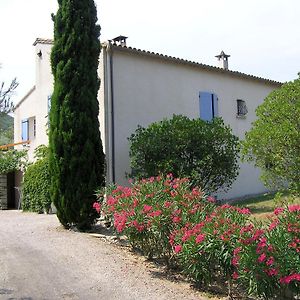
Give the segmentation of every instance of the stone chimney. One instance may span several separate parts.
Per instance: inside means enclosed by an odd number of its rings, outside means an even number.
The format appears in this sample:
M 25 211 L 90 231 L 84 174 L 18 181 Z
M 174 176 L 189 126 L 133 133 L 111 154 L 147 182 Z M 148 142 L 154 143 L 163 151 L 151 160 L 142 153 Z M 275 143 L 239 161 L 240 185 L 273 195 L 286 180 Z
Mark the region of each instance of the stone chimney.
M 111 40 L 112 41 L 114 45 L 123 46 L 121 47 L 126 47 L 126 40 L 128 37 L 120 35 L 120 36 L 117 37 Z
M 218 55 L 214 57 L 217 57 L 219 62 L 219 67 L 225 69 L 223 70 L 228 70 L 228 58 L 231 56 L 226 54 L 225 55 L 224 51 L 220 51 L 222 52 Z

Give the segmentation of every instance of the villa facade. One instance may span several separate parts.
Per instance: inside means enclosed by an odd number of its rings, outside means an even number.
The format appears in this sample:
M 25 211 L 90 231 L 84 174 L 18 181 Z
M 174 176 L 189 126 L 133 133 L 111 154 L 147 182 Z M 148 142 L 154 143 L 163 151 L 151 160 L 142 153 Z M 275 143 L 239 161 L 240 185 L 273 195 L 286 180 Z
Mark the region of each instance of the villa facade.
M 99 61 L 99 75 L 101 82 L 98 96 L 100 112 L 99 116 L 101 136 L 106 157 L 107 169 L 107 182 L 115 182 L 119 184 L 127 184 L 126 173 L 130 173 L 129 148 L 128 137 L 135 131 L 138 125 L 145 126 L 176 114 L 186 115 L 190 118 L 200 118 L 210 121 L 214 116 L 222 117 L 225 123 L 230 125 L 234 134 L 242 140 L 256 118 L 255 110 L 270 92 L 280 87 L 282 83 L 234 71 L 228 70 L 228 56 L 223 52 L 217 57 L 222 67 L 216 67 L 133 48 L 126 45 L 126 38 L 121 36 L 111 41 L 103 43 Z M 34 44 L 36 55 L 36 80 L 35 85 L 23 99 L 15 107 L 15 142 L 30 140 L 28 148 L 29 157 L 32 161 L 34 149 L 41 144 L 48 144 L 48 117 L 51 106 L 51 96 L 53 89 L 53 79 L 50 66 L 50 54 L 53 40 L 37 39 Z M 225 199 L 243 197 L 247 195 L 263 193 L 267 191 L 259 179 L 260 170 L 247 163 L 240 163 L 240 174 L 229 191 L 225 194 L 220 193 L 218 196 Z

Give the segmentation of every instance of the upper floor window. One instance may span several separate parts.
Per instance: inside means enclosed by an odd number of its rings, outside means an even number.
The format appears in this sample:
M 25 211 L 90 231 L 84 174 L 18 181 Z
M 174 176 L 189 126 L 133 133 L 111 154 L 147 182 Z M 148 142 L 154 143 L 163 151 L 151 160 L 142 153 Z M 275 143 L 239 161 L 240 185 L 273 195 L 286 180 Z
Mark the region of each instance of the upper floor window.
M 207 92 L 200 92 L 199 94 L 200 114 L 200 118 L 203 120 L 207 121 L 211 121 L 213 118 L 218 116 L 218 98 L 215 94 Z
M 245 117 L 248 112 L 247 105 L 246 107 L 246 102 L 244 100 L 238 99 L 237 102 L 237 117 Z
M 31 118 L 24 119 L 22 120 L 21 127 L 21 135 L 22 141 L 26 141 L 33 140 L 36 136 L 36 118 L 34 117 L 29 117 Z

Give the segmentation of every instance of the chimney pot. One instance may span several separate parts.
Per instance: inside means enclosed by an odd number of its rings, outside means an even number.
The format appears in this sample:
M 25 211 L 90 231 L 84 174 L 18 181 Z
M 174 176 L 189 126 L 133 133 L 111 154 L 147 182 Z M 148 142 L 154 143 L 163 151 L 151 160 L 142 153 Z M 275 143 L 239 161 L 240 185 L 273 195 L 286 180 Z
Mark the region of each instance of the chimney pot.
M 225 54 L 223 50 L 222 50 L 220 54 L 215 56 L 216 57 L 218 58 L 219 64 L 220 67 L 226 70 L 228 70 L 228 57 L 229 59 L 230 55 Z
M 120 35 L 121 36 L 115 37 L 117 38 L 112 39 L 113 44 L 116 45 L 124 47 L 126 47 L 126 40 L 128 37 Z

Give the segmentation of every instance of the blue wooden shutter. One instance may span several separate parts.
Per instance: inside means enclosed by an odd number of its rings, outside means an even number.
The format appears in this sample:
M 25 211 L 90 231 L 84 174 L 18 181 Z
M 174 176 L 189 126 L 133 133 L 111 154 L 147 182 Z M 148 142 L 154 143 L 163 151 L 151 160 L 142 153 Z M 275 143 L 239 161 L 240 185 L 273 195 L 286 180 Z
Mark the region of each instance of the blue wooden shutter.
M 217 95 L 213 94 L 212 97 L 213 101 L 212 99 L 213 103 L 212 101 L 213 105 L 213 117 L 218 117 L 218 99 Z
M 22 131 L 22 141 L 28 141 L 29 139 L 29 120 L 27 119 L 25 119 L 23 120 L 22 121 L 21 127 Z
M 213 96 L 211 93 L 205 92 L 201 92 L 199 93 L 200 111 L 200 118 L 205 121 L 211 121 L 214 115 L 213 114 L 213 109 L 212 102 L 213 104 L 212 97 Z

